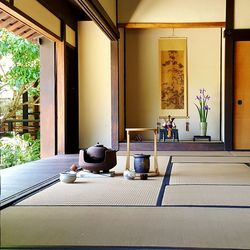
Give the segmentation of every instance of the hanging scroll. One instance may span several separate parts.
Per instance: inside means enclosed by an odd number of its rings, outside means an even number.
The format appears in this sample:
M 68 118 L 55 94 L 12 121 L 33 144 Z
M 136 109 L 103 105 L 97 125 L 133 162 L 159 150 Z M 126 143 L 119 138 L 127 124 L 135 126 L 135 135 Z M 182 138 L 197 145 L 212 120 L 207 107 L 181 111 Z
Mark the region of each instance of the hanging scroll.
M 187 52 L 187 38 L 160 38 L 159 41 L 160 72 L 160 80 L 161 98 L 160 102 L 161 108 L 160 115 L 165 116 L 169 115 L 174 116 L 183 117 L 187 116 Z

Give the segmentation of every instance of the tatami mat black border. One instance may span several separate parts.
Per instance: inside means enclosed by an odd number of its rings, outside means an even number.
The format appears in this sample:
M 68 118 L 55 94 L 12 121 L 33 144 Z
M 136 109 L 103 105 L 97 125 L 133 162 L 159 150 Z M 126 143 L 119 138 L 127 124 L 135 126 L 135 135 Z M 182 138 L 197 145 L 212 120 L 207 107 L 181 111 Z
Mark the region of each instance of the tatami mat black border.
M 162 183 L 159 193 L 157 200 L 156 206 L 158 207 L 162 206 L 162 201 L 164 196 L 165 190 L 167 185 L 169 185 L 170 179 L 172 168 L 173 163 L 172 162 L 172 156 L 170 156 L 166 170 Z
M 249 248 L 213 248 L 185 247 L 144 247 L 146 246 L 139 247 L 127 246 L 129 247 L 123 246 L 75 246 L 44 246 L 40 247 L 25 247 L 11 248 L 13 247 L 2 248 L 0 249 L 13 250 L 53 250 L 51 249 L 58 250 L 81 250 L 79 249 L 86 250 L 86 249 L 93 250 L 142 250 L 190 250 L 249 250 Z
M 234 205 L 204 205 L 206 204 L 202 205 L 187 205 L 183 204 L 185 205 L 162 205 L 162 207 L 166 207 L 183 208 L 219 208 L 226 209 L 224 208 L 231 209 L 250 209 L 250 206 L 246 206 L 238 205 L 240 206 Z

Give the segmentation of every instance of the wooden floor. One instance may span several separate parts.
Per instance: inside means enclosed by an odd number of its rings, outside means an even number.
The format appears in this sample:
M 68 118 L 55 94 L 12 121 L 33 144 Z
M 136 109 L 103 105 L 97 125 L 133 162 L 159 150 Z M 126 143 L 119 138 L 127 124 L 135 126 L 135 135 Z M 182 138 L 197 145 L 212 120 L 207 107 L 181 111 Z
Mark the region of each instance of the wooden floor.
M 1 170 L 1 207 L 2 207 L 27 194 L 44 186 L 54 182 L 58 180 L 59 173 L 64 171 L 69 170 L 71 165 L 78 162 L 78 155 L 77 154 L 73 155 L 59 155 L 45 159 L 32 162 L 4 169 Z

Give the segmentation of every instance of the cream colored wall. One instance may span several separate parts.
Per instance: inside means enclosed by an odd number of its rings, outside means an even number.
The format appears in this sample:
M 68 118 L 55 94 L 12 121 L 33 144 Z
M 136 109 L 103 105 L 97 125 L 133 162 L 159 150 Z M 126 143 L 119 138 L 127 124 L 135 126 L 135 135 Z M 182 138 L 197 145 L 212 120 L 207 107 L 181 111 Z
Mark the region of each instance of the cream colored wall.
M 36 21 L 55 34 L 60 37 L 61 35 L 61 22 L 59 18 L 58 18 L 54 15 L 37 1 L 35 0 L 14 0 L 14 6 L 29 16 Z
M 208 22 L 225 21 L 225 12 L 226 0 L 177 0 L 134 0 L 118 0 L 118 7 L 119 23 L 134 22 Z
M 66 42 L 67 42 L 74 47 L 76 46 L 76 40 L 75 42 L 76 37 L 76 33 L 75 32 L 72 28 L 67 25 L 66 26 Z
M 115 25 L 116 25 L 116 0 L 98 0 L 99 2 L 105 10 Z
M 155 127 L 160 113 L 160 89 L 158 47 L 158 39 L 161 37 L 171 37 L 174 31 L 170 29 L 131 29 L 126 31 L 126 115 L 126 127 Z M 177 37 L 187 37 L 188 49 L 188 111 L 190 126 L 190 132 L 185 131 L 185 125 L 186 119 L 179 119 L 175 121 L 179 131 L 180 140 L 189 140 L 193 138 L 193 135 L 199 135 L 199 120 L 198 113 L 194 104 L 196 95 L 199 95 L 199 88 L 205 88 L 211 97 L 210 104 L 211 109 L 208 116 L 208 134 L 211 135 L 213 140 L 219 140 L 220 132 L 220 49 L 221 29 L 176 29 L 173 34 Z
M 237 29 L 248 28 L 249 30 L 250 26 L 250 1 L 248 0 L 235 0 L 235 27 L 233 27 Z
M 111 74 L 110 41 L 104 33 L 97 27 L 95 23 L 91 21 L 87 22 L 78 22 L 78 46 L 79 68 L 79 138 L 79 146 L 82 148 L 86 148 L 99 142 L 109 147 L 111 146 Z

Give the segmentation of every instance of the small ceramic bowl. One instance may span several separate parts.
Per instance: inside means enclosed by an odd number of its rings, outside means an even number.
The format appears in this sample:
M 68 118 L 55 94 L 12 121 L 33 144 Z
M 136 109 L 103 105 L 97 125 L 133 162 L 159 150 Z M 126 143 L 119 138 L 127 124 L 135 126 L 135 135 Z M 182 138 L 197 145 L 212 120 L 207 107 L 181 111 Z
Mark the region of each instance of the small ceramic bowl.
M 60 181 L 66 183 L 73 183 L 76 179 L 76 173 L 68 172 L 62 172 L 64 173 L 60 173 Z
M 135 171 L 133 171 L 125 170 L 123 173 L 124 178 L 130 180 L 136 179 L 135 178 Z

